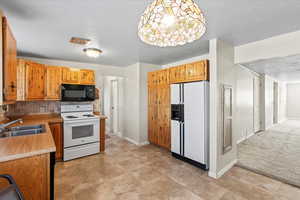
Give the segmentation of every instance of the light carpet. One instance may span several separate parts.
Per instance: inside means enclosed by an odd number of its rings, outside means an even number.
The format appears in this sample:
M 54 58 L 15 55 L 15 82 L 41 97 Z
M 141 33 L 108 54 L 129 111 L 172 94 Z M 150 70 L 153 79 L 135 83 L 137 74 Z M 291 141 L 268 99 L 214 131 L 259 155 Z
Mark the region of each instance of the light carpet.
M 296 120 L 288 120 L 281 124 L 276 125 L 266 131 L 260 132 L 256 134 L 248 139 L 242 142 L 238 146 L 238 165 L 261 174 L 277 179 L 286 183 L 294 185 L 300 187 L 300 121 Z

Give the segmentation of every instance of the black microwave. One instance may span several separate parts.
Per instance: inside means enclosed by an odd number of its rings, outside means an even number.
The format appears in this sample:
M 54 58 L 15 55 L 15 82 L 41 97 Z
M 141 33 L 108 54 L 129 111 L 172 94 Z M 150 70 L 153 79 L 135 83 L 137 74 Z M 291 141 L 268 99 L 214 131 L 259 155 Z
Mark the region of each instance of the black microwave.
M 67 84 L 62 84 L 61 87 L 61 100 L 64 101 L 94 101 L 96 96 L 95 87 L 94 85 L 85 85 Z

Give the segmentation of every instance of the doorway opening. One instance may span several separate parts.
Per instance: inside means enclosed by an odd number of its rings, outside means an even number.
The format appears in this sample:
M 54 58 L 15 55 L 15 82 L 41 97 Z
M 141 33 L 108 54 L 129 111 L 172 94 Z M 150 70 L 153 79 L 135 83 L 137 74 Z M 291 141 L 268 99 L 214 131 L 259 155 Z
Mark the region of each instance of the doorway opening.
M 279 91 L 278 82 L 274 82 L 273 87 L 273 96 L 274 94 L 273 100 L 274 98 L 273 105 L 273 111 L 274 109 L 273 118 L 273 124 L 277 124 L 278 122 L 278 111 L 279 101 L 278 103 L 279 97 Z
M 111 115 L 111 132 L 114 134 L 118 134 L 119 132 L 119 84 L 117 79 L 113 80 L 111 80 Z
M 103 86 L 104 90 L 103 107 L 104 115 L 107 116 L 106 124 L 107 134 L 112 135 L 116 135 L 122 137 L 123 124 L 123 120 L 124 90 L 124 78 L 122 77 L 110 76 L 105 76 Z
M 256 133 L 260 131 L 261 131 L 261 81 L 258 75 L 253 78 L 253 132 Z

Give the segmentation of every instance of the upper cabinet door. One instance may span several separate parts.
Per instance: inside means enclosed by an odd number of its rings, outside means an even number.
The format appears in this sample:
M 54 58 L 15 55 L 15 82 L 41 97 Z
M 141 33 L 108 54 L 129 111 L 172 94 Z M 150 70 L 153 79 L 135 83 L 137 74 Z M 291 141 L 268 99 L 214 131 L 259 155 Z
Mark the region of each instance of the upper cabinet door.
M 187 64 L 186 67 L 186 81 L 195 81 L 208 80 L 208 64 L 206 60 L 205 61 L 193 62 L 195 63 Z
M 157 72 L 156 71 L 154 72 L 148 72 L 148 85 L 151 86 L 155 86 L 157 83 Z
M 48 66 L 44 69 L 46 69 L 46 79 L 45 83 L 46 90 L 45 99 L 58 100 L 60 100 L 60 89 L 61 83 L 62 71 L 61 67 L 52 66 Z
M 44 65 L 32 62 L 26 62 L 26 99 L 29 100 L 40 100 L 44 99 L 45 95 L 45 90 L 44 92 L 45 84 L 45 69 Z
M 95 74 L 93 70 L 89 70 L 81 69 L 80 72 L 80 84 L 90 85 L 94 85 L 95 83 Z
M 79 69 L 75 69 L 66 67 L 62 67 L 62 83 L 69 84 L 79 84 L 80 79 L 79 77 L 80 71 Z
M 176 83 L 185 82 L 186 78 L 186 65 L 180 65 L 182 66 L 174 67 L 173 67 L 169 69 L 170 77 L 170 83 Z
M 7 20 L 4 16 L 2 19 L 3 39 L 3 75 L 4 81 L 3 79 L 4 87 L 4 102 L 12 102 L 17 100 L 17 50 L 16 41 L 8 24 Z
M 23 59 L 18 59 L 17 66 L 17 97 L 17 101 L 25 101 L 26 91 L 25 87 L 26 83 L 26 63 L 27 61 Z

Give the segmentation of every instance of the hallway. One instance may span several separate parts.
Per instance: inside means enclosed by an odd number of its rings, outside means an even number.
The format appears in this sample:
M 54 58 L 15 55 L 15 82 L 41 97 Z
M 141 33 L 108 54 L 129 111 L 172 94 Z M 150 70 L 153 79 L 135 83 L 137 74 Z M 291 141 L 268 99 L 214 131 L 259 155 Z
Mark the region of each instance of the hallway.
M 289 120 L 274 126 L 266 131 L 260 132 L 246 140 L 242 142 L 238 145 L 238 165 L 240 166 L 254 171 L 277 179 L 287 183 L 295 185 L 300 187 L 300 159 L 299 161 L 300 153 L 300 121 L 294 120 Z

